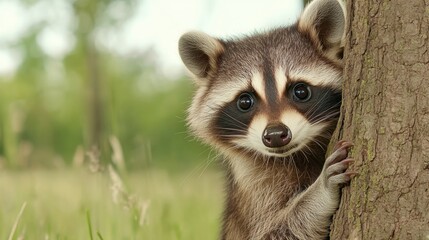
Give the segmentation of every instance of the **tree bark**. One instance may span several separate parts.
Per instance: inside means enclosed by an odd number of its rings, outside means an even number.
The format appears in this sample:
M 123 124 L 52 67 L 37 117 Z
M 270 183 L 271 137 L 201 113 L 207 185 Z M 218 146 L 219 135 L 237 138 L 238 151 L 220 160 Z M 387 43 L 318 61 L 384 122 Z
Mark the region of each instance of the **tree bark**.
M 334 141 L 341 139 L 351 140 L 355 145 L 351 153 L 356 162 L 350 168 L 358 173 L 349 186 L 343 189 L 341 203 L 331 228 L 331 239 L 429 239 L 429 39 L 429 0 L 399 0 L 393 1 L 349 0 L 347 4 L 349 30 L 345 50 L 345 79 L 343 87 L 343 99 L 342 116 L 339 122 L 338 131 L 334 136 Z

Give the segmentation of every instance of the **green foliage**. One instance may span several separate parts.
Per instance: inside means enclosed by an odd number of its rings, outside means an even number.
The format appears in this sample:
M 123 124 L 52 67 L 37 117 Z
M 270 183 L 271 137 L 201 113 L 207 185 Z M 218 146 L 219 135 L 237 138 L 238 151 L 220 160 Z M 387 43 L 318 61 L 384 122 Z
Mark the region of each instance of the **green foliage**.
M 135 64 L 135 59 L 129 60 L 105 55 L 103 80 L 104 86 L 107 90 L 104 97 L 105 113 L 105 136 L 102 147 L 104 152 L 109 152 L 108 136 L 113 135 L 118 137 L 122 145 L 125 158 L 129 165 L 133 167 L 160 166 L 184 167 L 199 161 L 205 161 L 204 154 L 205 150 L 188 135 L 185 125 L 185 110 L 190 101 L 190 97 L 193 88 L 188 80 L 169 80 L 160 78 L 148 67 L 141 64 Z M 11 165 L 33 165 L 46 164 L 51 165 L 55 158 L 70 163 L 78 146 L 83 145 L 88 150 L 92 147 L 87 144 L 87 119 L 88 109 L 86 105 L 86 92 L 83 86 L 80 73 L 73 70 L 73 65 L 66 62 L 66 73 L 63 79 L 54 79 L 44 78 L 33 81 L 24 81 L 25 75 L 10 81 L 0 81 L 1 100 L 2 138 L 0 149 L 0 155 L 4 155 Z M 31 154 L 21 155 L 26 151 L 30 150 Z M 108 153 L 106 159 L 110 158 Z
M 117 4 L 122 4 L 122 8 L 132 13 L 134 1 L 128 0 L 119 2 L 110 0 L 98 1 L 78 1 L 73 2 L 72 8 L 76 22 L 74 49 L 61 59 L 52 58 L 44 53 L 38 43 L 38 36 L 47 23 L 40 23 L 30 27 L 18 42 L 9 44 L 11 48 L 19 49 L 23 56 L 23 60 L 14 76 L 0 76 L 0 165 L 4 163 L 10 167 L 70 165 L 80 145 L 87 151 L 91 149 L 95 143 L 100 148 L 102 161 L 109 162 L 111 151 L 109 141 L 110 136 L 117 136 L 123 148 L 127 165 L 132 169 L 151 166 L 168 167 L 172 169 L 182 169 L 198 161 L 206 161 L 207 148 L 202 147 L 188 136 L 185 125 L 185 110 L 190 101 L 193 88 L 189 80 L 178 78 L 174 80 L 161 76 L 150 62 L 156 61 L 156 56 L 146 53 L 130 56 L 124 56 L 107 50 L 97 44 L 93 37 L 95 30 L 101 28 L 118 28 L 128 15 L 121 16 L 109 15 L 109 10 Z

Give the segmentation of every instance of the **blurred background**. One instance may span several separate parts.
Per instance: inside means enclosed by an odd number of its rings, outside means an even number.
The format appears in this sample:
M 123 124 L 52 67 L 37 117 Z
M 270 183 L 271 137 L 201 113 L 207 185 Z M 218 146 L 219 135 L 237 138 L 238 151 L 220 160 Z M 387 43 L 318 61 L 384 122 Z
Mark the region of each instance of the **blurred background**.
M 194 88 L 177 52 L 177 42 L 181 34 L 190 30 L 200 30 L 217 37 L 235 37 L 290 24 L 296 20 L 304 5 L 302 0 L 229 1 L 225 0 L 36 0 L 0 0 L 0 239 L 216 239 L 222 207 L 222 177 L 217 168 L 215 154 L 188 134 L 185 121 L 186 113 Z

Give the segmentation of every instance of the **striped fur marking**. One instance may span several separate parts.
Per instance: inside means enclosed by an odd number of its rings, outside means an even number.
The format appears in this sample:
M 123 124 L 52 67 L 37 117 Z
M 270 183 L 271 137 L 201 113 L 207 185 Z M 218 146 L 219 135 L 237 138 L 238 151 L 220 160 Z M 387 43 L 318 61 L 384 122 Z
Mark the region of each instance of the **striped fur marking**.
M 262 73 L 258 71 L 259 72 L 254 72 L 251 79 L 251 84 L 253 88 L 260 97 L 263 100 L 261 101 L 267 102 L 267 100 L 265 90 L 264 78 Z
M 300 67 L 302 68 L 292 69 L 288 74 L 291 79 L 296 80 L 303 80 L 309 83 L 314 86 L 324 86 L 331 87 L 335 89 L 341 89 L 342 79 L 342 72 L 332 68 L 332 67 L 325 65 L 314 65 L 316 66 Z
M 277 89 L 278 94 L 278 98 L 279 100 L 282 99 L 285 93 L 287 82 L 287 80 L 284 69 L 282 67 L 278 67 L 275 71 L 275 77 Z

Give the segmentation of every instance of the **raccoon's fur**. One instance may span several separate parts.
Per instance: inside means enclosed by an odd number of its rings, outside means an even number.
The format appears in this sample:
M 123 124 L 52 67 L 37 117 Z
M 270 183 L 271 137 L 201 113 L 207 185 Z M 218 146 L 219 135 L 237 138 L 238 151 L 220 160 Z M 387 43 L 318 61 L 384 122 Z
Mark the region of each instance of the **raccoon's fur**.
M 315 0 L 307 6 L 296 24 L 240 39 L 221 40 L 200 32 L 184 33 L 179 42 L 179 51 L 184 64 L 194 76 L 198 88 L 189 109 L 188 123 L 195 135 L 205 142 L 217 148 L 225 156 L 228 176 L 227 197 L 221 239 L 323 239 L 328 235 L 331 218 L 338 207 L 340 186 L 349 181 L 353 174 L 345 171 L 353 160 L 346 157 L 351 143 L 342 140 L 335 146 L 332 154 L 325 160 L 326 149 L 338 119 L 341 102 L 341 88 L 343 64 L 342 56 L 345 31 L 345 13 L 342 3 L 336 0 Z

